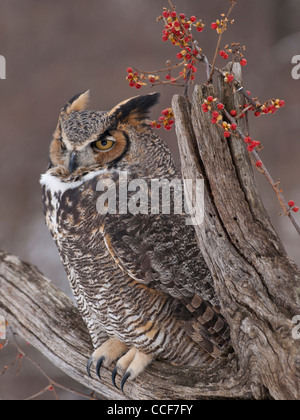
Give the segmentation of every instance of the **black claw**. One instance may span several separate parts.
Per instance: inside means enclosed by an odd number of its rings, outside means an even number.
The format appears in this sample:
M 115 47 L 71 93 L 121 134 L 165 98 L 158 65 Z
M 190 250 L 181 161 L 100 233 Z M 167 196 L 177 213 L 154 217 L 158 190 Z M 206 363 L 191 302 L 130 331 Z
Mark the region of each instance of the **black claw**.
M 93 357 L 92 357 L 88 360 L 86 368 L 87 370 L 88 375 L 91 379 L 92 378 L 90 370 L 91 370 L 91 368 L 93 361 Z
M 104 360 L 105 360 L 105 356 L 102 356 L 98 361 L 96 367 L 96 371 L 97 375 L 101 381 L 100 370 L 102 365 Z
M 115 379 L 117 374 L 118 368 L 117 366 L 116 366 L 113 371 L 112 374 L 112 382 L 114 386 L 118 389 L 119 389 L 117 385 L 116 384 Z
M 122 379 L 121 386 L 121 391 L 124 393 L 123 389 L 126 382 L 131 375 L 131 372 L 127 371 L 123 377 Z

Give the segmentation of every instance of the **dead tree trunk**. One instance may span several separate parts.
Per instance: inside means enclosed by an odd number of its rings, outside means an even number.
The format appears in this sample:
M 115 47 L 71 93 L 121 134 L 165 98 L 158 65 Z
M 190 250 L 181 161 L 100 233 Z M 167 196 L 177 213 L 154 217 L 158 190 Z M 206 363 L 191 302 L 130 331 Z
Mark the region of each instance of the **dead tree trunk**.
M 259 196 L 248 154 L 242 142 L 237 139 L 225 140 L 219 128 L 211 124 L 209 115 L 202 112 L 201 103 L 208 95 L 215 95 L 212 86 L 197 86 L 191 103 L 183 96 L 174 96 L 173 107 L 176 118 L 176 128 L 181 156 L 183 176 L 188 179 L 194 179 L 202 175 L 205 180 L 205 222 L 196 228 L 200 247 L 214 277 L 215 287 L 221 302 L 223 313 L 230 325 L 234 354 L 226 355 L 205 370 L 174 367 L 165 363 L 155 362 L 136 381 L 126 383 L 125 395 L 113 387 L 111 380 L 111 369 L 103 368 L 102 381 L 88 378 L 84 366 L 92 351 L 90 340 L 85 326 L 72 302 L 34 267 L 21 261 L 16 257 L 0 252 L 0 314 L 6 317 L 16 331 L 44 354 L 55 364 L 76 380 L 107 398 L 125 399 L 165 399 L 264 398 L 270 395 L 276 399 L 300 399 L 300 343 L 292 338 L 293 316 L 300 313 L 299 298 L 300 292 L 298 268 L 286 254 L 281 242 L 273 228 Z M 222 101 L 231 109 L 243 100 L 229 88 L 220 85 Z
M 196 87 L 191 103 L 183 96 L 174 96 L 173 107 L 176 119 L 176 128 L 181 157 L 183 178 L 194 179 L 203 175 L 205 182 L 205 214 L 204 223 L 196 228 L 200 248 L 214 277 L 216 290 L 221 301 L 223 312 L 231 327 L 232 343 L 238 358 L 239 374 L 249 385 L 255 398 L 263 398 L 266 391 L 275 399 L 300 399 L 300 342 L 292 338 L 293 316 L 300 313 L 300 275 L 298 267 L 287 255 L 271 223 L 268 215 L 262 203 L 254 177 L 254 173 L 248 152 L 242 140 L 232 137 L 229 141 L 223 137 L 222 129 L 211 123 L 211 114 L 203 112 L 201 105 L 208 96 L 219 97 L 227 109 L 238 109 L 238 105 L 243 103 L 243 97 L 228 85 L 224 86 L 220 77 L 218 94 L 214 93 L 213 85 Z M 236 392 L 232 388 L 232 396 Z

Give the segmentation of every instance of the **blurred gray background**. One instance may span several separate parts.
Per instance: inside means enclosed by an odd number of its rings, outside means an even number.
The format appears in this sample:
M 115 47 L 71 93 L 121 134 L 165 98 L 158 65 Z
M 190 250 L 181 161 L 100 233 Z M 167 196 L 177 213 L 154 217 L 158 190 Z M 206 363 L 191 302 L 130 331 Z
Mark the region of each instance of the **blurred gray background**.
M 39 178 L 47 166 L 49 145 L 57 120 L 60 108 L 74 95 L 89 88 L 91 92 L 91 109 L 108 110 L 122 100 L 137 94 L 137 90 L 129 87 L 125 79 L 127 66 L 133 66 L 145 70 L 164 68 L 166 59 L 176 60 L 177 49 L 161 41 L 162 23 L 156 23 L 156 18 L 168 4 L 167 0 L 0 0 L 0 52 L 7 60 L 7 80 L 0 80 L 0 140 L 1 144 L 0 163 L 0 247 L 36 265 L 62 289 L 69 293 L 69 287 L 55 247 L 44 223 L 42 211 Z M 221 47 L 228 42 L 240 42 L 246 45 L 248 64 L 244 71 L 244 86 L 262 101 L 275 97 L 285 100 L 287 105 L 274 116 L 251 119 L 251 135 L 265 146 L 262 156 L 274 178 L 279 178 L 287 200 L 293 199 L 299 206 L 300 150 L 300 82 L 291 77 L 292 57 L 300 53 L 300 0 L 239 0 L 232 16 L 236 21 L 225 34 Z M 210 29 L 210 23 L 228 10 L 230 0 L 173 0 L 179 11 L 202 18 L 207 25 L 204 32 L 197 36 L 200 45 L 212 61 L 218 35 Z M 290 256 L 300 265 L 300 239 L 287 218 L 279 215 L 281 209 L 272 189 L 258 173 L 258 180 L 264 202 Z M 23 398 L 40 390 L 36 382 L 40 373 L 29 369 L 20 382 L 13 373 L 0 376 L 0 399 Z M 161 108 L 169 106 L 173 93 L 181 93 L 178 88 L 163 87 L 161 104 L 153 109 L 152 116 L 158 118 Z M 175 132 L 161 131 L 161 137 L 165 139 L 178 160 Z M 11 360 L 13 349 L 8 347 L 0 353 L 0 368 Z M 204 69 L 200 67 L 195 81 L 204 82 Z M 138 93 L 146 93 L 152 90 L 148 86 Z M 226 63 L 219 57 L 217 65 L 221 66 Z M 62 398 L 78 398 L 62 394 Z M 62 374 L 55 372 L 56 378 Z

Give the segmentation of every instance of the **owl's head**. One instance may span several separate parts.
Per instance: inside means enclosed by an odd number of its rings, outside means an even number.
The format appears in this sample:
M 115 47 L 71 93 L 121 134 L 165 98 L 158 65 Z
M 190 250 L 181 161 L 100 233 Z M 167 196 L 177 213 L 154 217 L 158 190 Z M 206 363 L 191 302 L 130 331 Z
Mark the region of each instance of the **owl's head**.
M 90 111 L 86 110 L 89 97 L 89 90 L 72 98 L 61 110 L 57 127 L 50 148 L 50 168 L 58 168 L 66 174 L 72 175 L 76 174 L 80 176 L 80 171 L 111 167 L 129 156 L 132 148 L 139 148 L 138 143 L 134 142 L 132 132 L 139 133 L 141 137 L 150 131 L 146 120 L 149 109 L 157 103 L 160 95 L 156 93 L 131 98 L 118 104 L 109 112 Z M 135 150 L 136 155 L 139 150 Z

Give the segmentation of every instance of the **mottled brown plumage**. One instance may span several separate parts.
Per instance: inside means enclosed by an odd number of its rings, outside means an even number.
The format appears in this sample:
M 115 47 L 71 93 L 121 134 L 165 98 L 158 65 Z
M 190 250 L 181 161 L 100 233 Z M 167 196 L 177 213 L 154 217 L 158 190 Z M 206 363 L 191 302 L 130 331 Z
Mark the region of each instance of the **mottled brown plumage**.
M 62 110 L 50 149 L 50 163 L 48 171 L 41 177 L 46 222 L 57 245 L 80 311 L 87 324 L 95 349 L 94 353 L 88 364 L 88 372 L 95 361 L 98 373 L 102 363 L 108 365 L 113 361 L 118 360 L 113 376 L 114 383 L 117 371 L 124 371 L 122 386 L 129 377 L 134 378 L 155 358 L 164 359 L 175 364 L 199 366 L 209 363 L 219 355 L 229 340 L 228 326 L 219 311 L 218 300 L 214 292 L 212 278 L 197 244 L 194 228 L 185 224 L 186 214 L 125 214 L 118 208 L 115 214 L 102 214 L 97 211 L 99 182 L 114 182 L 116 198 L 120 199 L 120 174 L 126 173 L 128 183 L 137 179 L 145 180 L 145 188 L 150 186 L 153 179 L 181 179 L 169 150 L 145 122 L 149 108 L 157 102 L 158 94 L 135 97 L 121 103 L 109 112 L 85 111 L 88 91 L 71 99 Z M 134 193 L 129 190 L 127 200 L 133 199 Z M 103 331 L 110 338 L 103 344 Z M 150 204 L 151 196 L 147 188 L 147 196 Z

